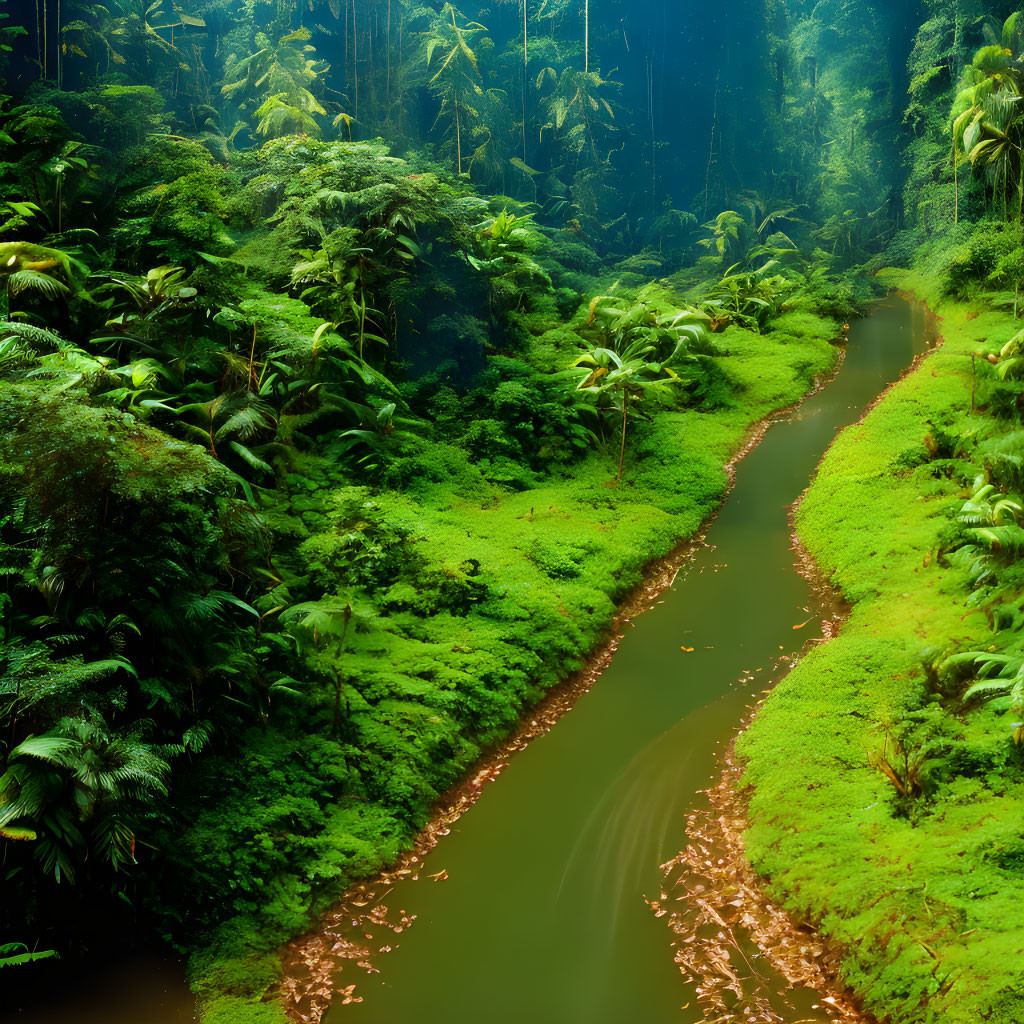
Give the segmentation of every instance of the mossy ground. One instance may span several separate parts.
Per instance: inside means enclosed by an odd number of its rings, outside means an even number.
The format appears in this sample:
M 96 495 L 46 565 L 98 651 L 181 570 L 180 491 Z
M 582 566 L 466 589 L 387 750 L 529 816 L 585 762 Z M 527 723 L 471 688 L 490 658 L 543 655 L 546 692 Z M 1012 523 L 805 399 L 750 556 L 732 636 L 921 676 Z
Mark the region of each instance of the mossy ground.
M 1018 328 L 1009 315 L 990 311 L 980 302 L 937 305 L 944 343 L 857 425 L 844 432 L 831 447 L 798 512 L 797 531 L 821 570 L 854 606 L 839 636 L 806 656 L 766 701 L 737 745 L 750 795 L 747 851 L 774 896 L 847 950 L 843 979 L 879 1018 L 915 1024 L 966 1024 L 982 1020 L 1010 1024 L 1024 1020 L 1024 880 L 1019 872 L 1024 774 L 1003 713 L 989 707 L 945 709 L 925 685 L 920 653 L 925 649 L 986 648 L 993 640 L 983 612 L 969 608 L 963 574 L 936 557 L 944 527 L 969 493 L 975 467 L 961 452 L 943 453 L 938 438 L 968 438 L 994 430 L 990 416 L 972 412 L 972 353 L 997 350 Z M 881 754 L 896 761 L 893 736 L 901 736 L 911 759 L 924 754 L 925 793 L 914 799 L 903 798 L 875 764 Z M 889 272 L 888 282 L 938 301 L 934 282 L 906 272 Z M 913 745 L 925 731 L 932 738 L 927 750 Z
M 237 903 L 239 913 L 192 958 L 192 979 L 208 1021 L 273 1021 L 278 1005 L 255 1002 L 276 977 L 273 945 L 304 927 L 311 898 L 323 905 L 352 881 L 380 869 L 408 844 L 427 816 L 430 798 L 456 782 L 481 751 L 511 731 L 526 708 L 578 667 L 608 631 L 617 602 L 640 580 L 645 566 L 697 531 L 721 500 L 729 484 L 725 466 L 755 421 L 795 401 L 835 363 L 838 323 L 804 312 L 795 331 L 759 335 L 733 327 L 720 337 L 720 366 L 732 381 L 733 401 L 717 410 L 660 411 L 633 438 L 621 484 L 613 487 L 617 452 L 597 453 L 537 486 L 515 491 L 452 477 L 373 495 L 375 517 L 406 535 L 426 573 L 452 573 L 471 558 L 479 567 L 474 578 L 487 596 L 453 614 L 449 607 L 420 607 L 424 592 L 400 581 L 374 596 L 385 614 L 357 642 L 353 658 L 363 692 L 378 708 L 365 719 L 376 735 L 351 738 L 356 748 L 393 751 L 394 771 L 381 771 L 390 788 L 354 804 L 331 804 L 331 772 L 345 771 L 317 756 L 316 746 L 254 731 L 247 749 L 230 767 L 233 798 L 214 802 L 208 843 L 201 818 L 188 837 L 213 877 L 245 870 L 265 873 L 264 896 L 249 894 Z M 333 509 L 351 501 L 351 487 L 334 486 L 325 468 L 310 466 L 287 509 L 302 550 L 328 574 Z M 216 848 L 228 814 L 246 837 L 233 852 Z M 253 849 L 260 859 L 224 872 L 218 862 L 228 855 L 251 860 Z M 319 795 L 307 776 L 323 778 Z

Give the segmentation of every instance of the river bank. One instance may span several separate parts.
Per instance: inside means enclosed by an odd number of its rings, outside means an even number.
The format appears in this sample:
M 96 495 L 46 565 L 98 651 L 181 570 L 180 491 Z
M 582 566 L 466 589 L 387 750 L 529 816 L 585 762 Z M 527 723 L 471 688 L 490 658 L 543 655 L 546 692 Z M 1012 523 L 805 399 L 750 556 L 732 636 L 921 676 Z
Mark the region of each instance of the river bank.
M 472 768 L 470 776 L 443 795 L 433 809 L 432 817 L 398 861 L 373 879 L 357 882 L 321 919 L 313 931 L 288 943 L 282 954 L 284 975 L 278 990 L 291 1020 L 318 1024 L 334 996 L 340 991 L 343 1003 L 357 998 L 352 991 L 334 989 L 332 980 L 344 960 L 362 961 L 359 966 L 374 962 L 376 956 L 362 945 L 345 938 L 340 931 L 349 922 L 380 925 L 387 919 L 387 908 L 380 903 L 401 879 L 417 880 L 422 872 L 422 861 L 482 795 L 486 786 L 497 779 L 508 764 L 508 759 L 548 732 L 598 680 L 607 669 L 634 618 L 651 610 L 704 543 L 706 535 L 722 506 L 718 506 L 691 537 L 685 538 L 669 553 L 655 558 L 644 568 L 642 579 L 618 605 L 607 636 L 590 654 L 584 666 L 552 689 L 526 716 L 515 731 L 495 749 L 485 754 Z M 831 384 L 843 365 L 845 350 L 840 344 L 831 363 L 816 374 L 811 390 L 789 406 L 769 412 L 748 426 L 735 452 L 723 468 L 729 482 L 721 497 L 723 502 L 735 485 L 738 465 L 756 448 L 774 422 L 794 412 L 802 403 Z M 846 324 L 841 336 L 828 339 L 832 344 L 845 343 Z
M 1013 421 L 997 420 L 987 407 L 995 374 L 987 359 L 979 377 L 979 357 L 997 352 L 1017 330 L 1012 317 L 977 303 L 938 302 L 932 294 L 945 342 L 831 447 L 799 509 L 797 531 L 818 565 L 852 606 L 838 637 L 810 652 L 768 698 L 736 745 L 749 803 L 748 856 L 773 897 L 843 951 L 840 977 L 878 1017 L 902 1022 L 1018 1021 L 1021 882 L 1013 867 L 1019 802 L 1024 786 L 1005 705 L 964 702 L 969 678 L 937 680 L 937 667 L 956 651 L 995 650 L 1007 642 L 988 627 L 995 600 L 1014 601 L 1008 587 L 972 600 L 963 564 L 950 556 L 964 540 L 953 523 L 978 473 L 991 471 L 984 445 L 1014 430 Z M 906 272 L 886 274 L 888 284 L 927 295 L 930 283 Z

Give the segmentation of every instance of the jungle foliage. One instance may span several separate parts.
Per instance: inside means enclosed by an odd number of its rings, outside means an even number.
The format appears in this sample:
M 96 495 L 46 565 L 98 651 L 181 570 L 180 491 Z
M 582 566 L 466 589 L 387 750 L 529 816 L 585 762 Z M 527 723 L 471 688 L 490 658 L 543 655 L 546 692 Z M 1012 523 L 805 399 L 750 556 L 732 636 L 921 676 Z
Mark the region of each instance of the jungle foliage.
M 666 52 L 618 0 L 587 22 L 568 2 L 478 7 L 377 0 L 358 4 L 209 0 L 180 4 L 38 4 L 38 17 L 0 31 L 0 418 L 6 443 L 0 473 L 0 827 L 5 885 L 0 937 L 18 943 L 59 936 L 69 918 L 129 920 L 191 952 L 193 983 L 213 1019 L 242 1020 L 276 976 L 273 945 L 304 927 L 312 908 L 395 857 L 446 788 L 594 646 L 647 561 L 699 527 L 726 487 L 721 466 L 751 420 L 795 399 L 833 359 L 828 343 L 871 286 L 836 279 L 899 234 L 898 174 L 882 160 L 897 134 L 898 77 L 875 50 L 900 13 L 878 2 L 854 18 L 850 4 L 742 0 L 751 29 L 726 31 L 718 11 L 706 16 L 717 41 L 685 91 L 694 115 L 680 138 L 660 81 Z M 1012 276 L 1010 254 L 991 257 Z

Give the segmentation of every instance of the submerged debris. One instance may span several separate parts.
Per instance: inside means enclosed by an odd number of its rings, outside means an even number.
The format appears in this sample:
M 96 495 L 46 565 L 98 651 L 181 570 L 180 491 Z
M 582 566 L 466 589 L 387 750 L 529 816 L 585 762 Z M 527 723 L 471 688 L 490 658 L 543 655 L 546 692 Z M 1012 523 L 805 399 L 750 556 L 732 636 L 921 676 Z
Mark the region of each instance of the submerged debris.
M 686 981 L 696 984 L 697 999 L 708 1023 L 780 1024 L 792 1020 L 795 1008 L 780 987 L 781 978 L 791 991 L 801 987 L 825 994 L 817 998 L 812 1009 L 831 1024 L 871 1024 L 875 1019 L 859 1009 L 849 995 L 836 987 L 841 954 L 811 929 L 794 922 L 790 915 L 767 898 L 744 853 L 743 834 L 746 824 L 737 790 L 741 770 L 730 757 L 720 782 L 707 793 L 710 806 L 688 815 L 689 846 L 662 866 L 663 882 L 658 898 L 647 902 L 657 917 L 665 917 L 674 934 L 675 961 Z

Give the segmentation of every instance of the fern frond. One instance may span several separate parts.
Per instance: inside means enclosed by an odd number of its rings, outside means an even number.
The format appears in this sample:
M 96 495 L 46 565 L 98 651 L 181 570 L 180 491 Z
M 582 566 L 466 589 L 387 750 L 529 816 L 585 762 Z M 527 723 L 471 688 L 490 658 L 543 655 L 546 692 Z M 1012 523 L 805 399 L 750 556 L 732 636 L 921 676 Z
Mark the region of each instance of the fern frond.
M 25 269 L 14 272 L 8 278 L 8 289 L 11 295 L 17 295 L 24 291 L 37 291 L 48 298 L 55 299 L 67 294 L 71 291 L 66 285 L 52 277 L 35 270 Z

